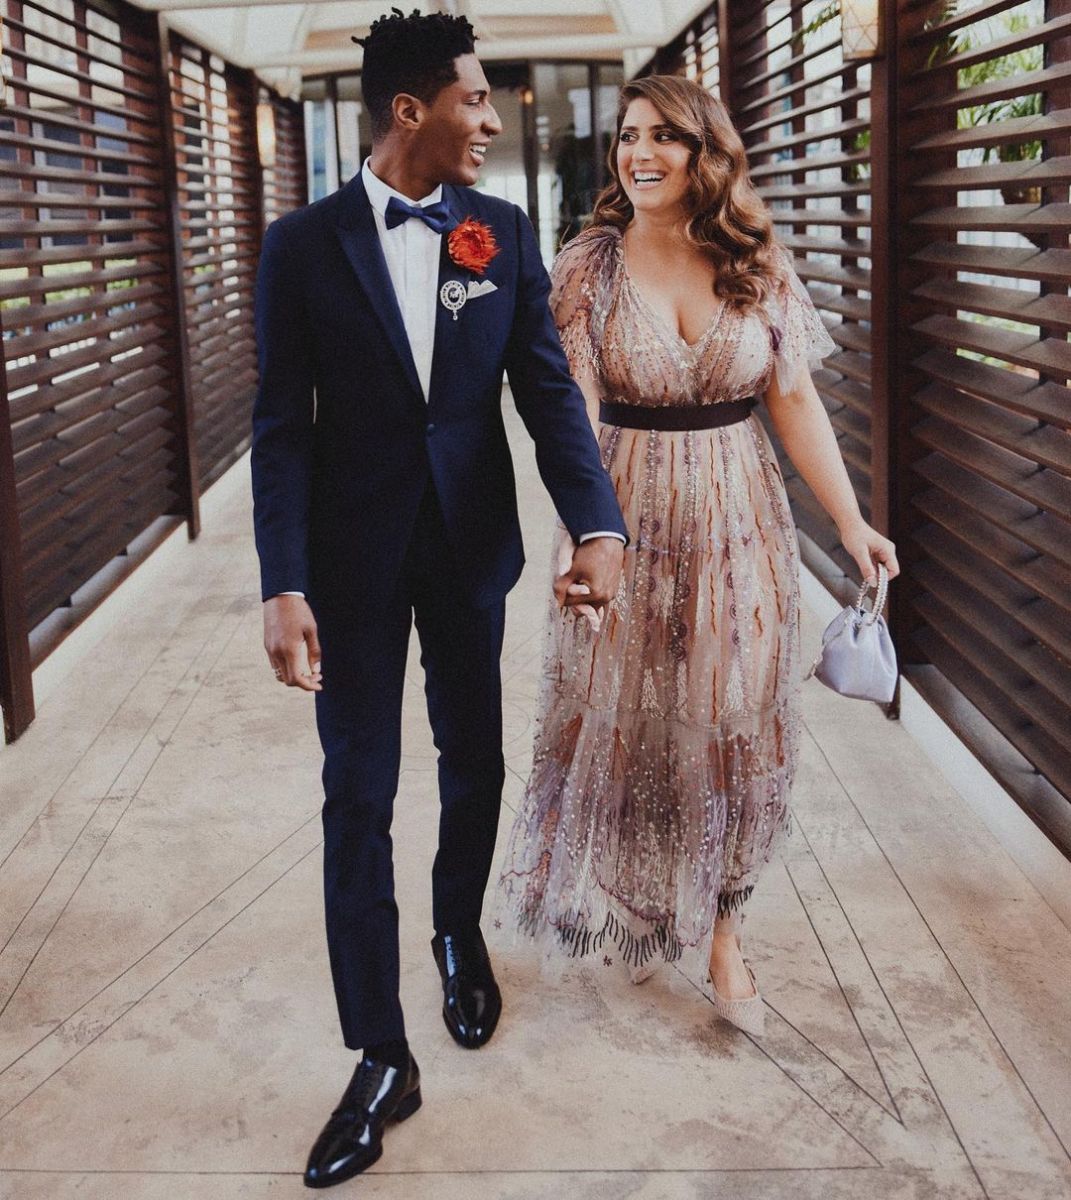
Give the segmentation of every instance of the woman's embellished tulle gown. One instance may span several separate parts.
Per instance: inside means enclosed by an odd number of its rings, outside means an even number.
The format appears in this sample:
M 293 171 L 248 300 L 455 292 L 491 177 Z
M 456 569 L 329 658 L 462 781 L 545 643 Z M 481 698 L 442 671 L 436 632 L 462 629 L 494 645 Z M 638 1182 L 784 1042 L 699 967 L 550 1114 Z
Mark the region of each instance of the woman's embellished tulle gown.
M 571 612 L 549 605 L 533 767 L 510 838 L 501 883 L 506 902 L 523 931 L 552 939 L 574 954 L 617 952 L 635 966 L 656 956 L 672 959 L 708 938 L 716 915 L 738 912 L 788 826 L 790 790 L 800 751 L 799 549 L 781 475 L 762 424 L 753 416 L 718 428 L 663 432 L 601 424 L 599 445 L 631 535 L 620 586 L 597 634 Z M 620 229 L 600 225 L 581 234 L 562 251 L 553 267 L 551 304 L 574 375 L 605 402 L 642 406 L 706 406 L 763 394 L 774 371 L 784 389 L 835 348 L 785 253 L 780 251 L 781 277 L 763 312 L 747 314 L 723 300 L 700 340 L 690 346 L 651 309 L 628 275 Z

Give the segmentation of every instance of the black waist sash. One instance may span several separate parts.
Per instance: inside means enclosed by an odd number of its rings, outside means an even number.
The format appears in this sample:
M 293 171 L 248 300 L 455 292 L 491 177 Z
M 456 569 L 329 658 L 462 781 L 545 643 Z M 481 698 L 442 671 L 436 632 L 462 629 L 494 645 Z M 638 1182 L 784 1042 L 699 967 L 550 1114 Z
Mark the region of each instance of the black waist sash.
M 640 430 L 675 431 L 705 430 L 737 423 L 747 418 L 757 402 L 755 396 L 737 400 L 701 405 L 677 406 L 650 406 L 600 401 L 599 420 L 605 424 Z

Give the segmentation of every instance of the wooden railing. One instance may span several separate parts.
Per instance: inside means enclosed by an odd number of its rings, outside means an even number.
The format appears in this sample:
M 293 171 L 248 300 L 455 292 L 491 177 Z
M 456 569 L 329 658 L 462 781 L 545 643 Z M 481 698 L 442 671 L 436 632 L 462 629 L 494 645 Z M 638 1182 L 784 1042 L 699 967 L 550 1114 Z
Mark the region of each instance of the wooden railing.
M 197 533 L 199 494 L 246 448 L 256 376 L 252 329 L 252 280 L 269 203 L 273 216 L 303 201 L 301 135 L 293 106 L 271 96 L 283 116 L 282 163 L 268 189 L 262 187 L 255 131 L 256 80 L 167 31 L 159 19 L 112 0 L 76 0 L 60 9 L 48 0 L 2 0 L 8 92 L 0 114 L 0 318 L 5 356 L 0 379 L 0 692 L 7 738 L 17 736 L 33 718 L 31 670 L 125 572 L 183 520 Z

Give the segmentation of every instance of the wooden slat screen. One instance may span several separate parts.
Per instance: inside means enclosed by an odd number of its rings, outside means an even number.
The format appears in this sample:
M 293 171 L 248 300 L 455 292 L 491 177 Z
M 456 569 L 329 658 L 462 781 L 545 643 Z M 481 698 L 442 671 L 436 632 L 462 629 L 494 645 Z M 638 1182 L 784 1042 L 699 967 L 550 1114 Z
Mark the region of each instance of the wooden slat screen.
M 260 103 L 270 103 L 273 109 L 276 145 L 274 165 L 263 167 L 264 219 L 265 226 L 284 213 L 307 203 L 307 176 L 304 137 L 304 118 L 301 104 L 272 95 L 262 87 L 260 94 Z
M 256 93 L 253 77 L 173 33 L 170 42 L 170 78 L 178 185 L 183 293 L 189 344 L 189 377 L 193 416 L 194 446 L 202 490 L 216 480 L 249 446 L 252 403 L 257 379 L 252 313 L 252 299 L 262 222 L 255 124 Z
M 1063 850 L 1071 854 L 1071 453 L 1071 296 L 1071 0 L 889 0 L 884 17 L 885 52 L 873 64 L 843 59 L 839 5 L 818 0 L 720 0 L 654 57 L 649 69 L 703 79 L 709 62 L 720 61 L 720 92 L 748 147 L 752 178 L 773 210 L 779 237 L 790 249 L 839 349 L 815 377 L 864 514 L 898 541 L 903 574 L 894 588 L 891 615 L 904 671 Z M 806 563 L 843 599 L 852 593 L 857 570 L 838 545 L 837 532 L 781 454 Z
M 661 49 L 643 73 L 670 74 L 679 74 L 698 81 L 715 93 L 719 87 L 719 48 L 717 9 L 712 6 L 690 23 L 675 40 Z
M 872 395 L 870 269 L 869 66 L 846 62 L 841 53 L 839 19 L 834 6 L 798 2 L 733 5 L 728 104 L 747 148 L 753 182 L 773 212 L 778 239 L 793 253 L 795 264 L 839 349 L 813 378 L 837 434 L 839 445 L 864 516 L 870 519 L 873 465 L 871 429 Z M 780 457 L 798 526 L 814 545 L 804 544 L 810 566 L 827 568 L 813 559 L 815 546 L 839 568 L 826 577 L 841 580 L 841 594 L 847 594 L 858 571 L 840 546 L 837 531 L 782 452 Z
M 197 497 L 247 446 L 256 372 L 252 322 L 253 281 L 266 207 L 275 215 L 305 201 L 303 131 L 299 108 L 258 85 L 252 77 L 167 31 L 164 21 L 119 0 L 0 0 L 7 90 L 0 112 L 0 318 L 4 355 L 0 377 L 0 693 L 6 738 L 16 738 L 34 718 L 32 668 L 180 521 L 199 531 Z M 260 170 L 254 125 L 258 87 L 276 110 L 278 157 L 267 181 Z
M 129 10 L 121 22 L 108 0 L 2 0 L 10 73 L 7 104 L 0 112 L 0 298 L 21 539 L 26 621 L 33 628 L 163 515 L 177 510 L 175 347 L 169 312 L 171 289 L 165 231 L 156 62 L 151 22 Z
M 926 691 L 932 667 L 973 703 L 1021 754 L 1066 796 L 1071 795 L 1071 443 L 1070 249 L 1071 215 L 1071 4 L 1015 3 L 904 8 L 902 40 L 903 229 L 901 291 L 910 362 L 901 393 L 909 428 L 904 450 L 904 532 L 909 535 L 910 582 L 899 634 L 909 676 Z

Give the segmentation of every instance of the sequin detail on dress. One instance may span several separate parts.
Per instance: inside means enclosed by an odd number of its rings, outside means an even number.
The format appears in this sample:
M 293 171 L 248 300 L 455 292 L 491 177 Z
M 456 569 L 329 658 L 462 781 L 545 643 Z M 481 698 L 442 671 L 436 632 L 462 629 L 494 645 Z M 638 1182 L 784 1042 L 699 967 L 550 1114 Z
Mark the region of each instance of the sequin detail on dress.
M 780 472 L 761 423 L 753 417 L 731 426 L 683 432 L 653 432 L 601 425 L 600 450 L 632 536 L 619 589 L 598 634 L 549 601 L 532 773 L 511 834 L 500 885 L 521 929 L 536 936 L 549 935 L 573 955 L 601 952 L 610 941 L 633 966 L 657 956 L 671 961 L 708 937 L 716 914 L 739 910 L 788 825 L 790 789 L 798 758 L 800 682 L 798 548 Z M 579 236 L 562 251 L 553 267 L 551 304 L 573 372 L 604 400 L 639 405 L 708 405 L 763 393 L 775 371 L 783 387 L 835 348 L 785 254 L 784 279 L 762 314 L 745 315 L 723 303 L 703 336 L 691 346 L 654 314 L 625 271 L 619 230 L 600 226 Z

